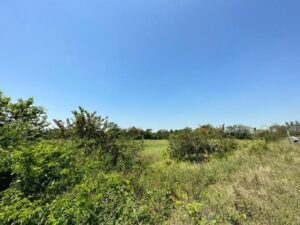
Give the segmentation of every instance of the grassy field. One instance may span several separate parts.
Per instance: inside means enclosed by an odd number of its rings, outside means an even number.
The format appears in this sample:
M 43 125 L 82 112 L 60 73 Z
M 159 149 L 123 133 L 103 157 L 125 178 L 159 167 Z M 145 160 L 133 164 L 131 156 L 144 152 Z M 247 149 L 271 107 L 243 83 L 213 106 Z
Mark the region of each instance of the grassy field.
M 168 155 L 168 141 L 144 141 L 145 149 L 141 157 L 150 163 L 150 168 L 143 173 L 140 183 L 149 193 L 149 200 L 154 211 L 163 218 L 161 223 L 170 224 L 300 224 L 300 147 L 284 141 L 267 145 L 258 141 L 239 141 L 239 149 L 221 158 L 211 158 L 208 163 L 194 164 L 187 162 L 177 162 L 170 159 Z
M 142 156 L 144 160 L 148 161 L 153 163 L 161 161 L 167 158 L 168 158 L 168 152 L 167 154 L 168 144 L 169 144 L 167 140 L 145 140 L 144 143 L 145 150 L 142 152 Z

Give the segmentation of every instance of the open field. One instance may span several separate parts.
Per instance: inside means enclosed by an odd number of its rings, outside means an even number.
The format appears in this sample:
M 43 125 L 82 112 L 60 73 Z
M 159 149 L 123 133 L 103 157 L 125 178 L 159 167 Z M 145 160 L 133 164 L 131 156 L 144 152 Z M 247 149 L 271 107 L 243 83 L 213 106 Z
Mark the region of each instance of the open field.
M 291 130 L 292 139 L 296 144 L 300 128 L 300 122 L 296 121 L 288 123 L 284 126 L 275 125 L 268 129 L 258 130 L 254 133 L 244 129 L 242 125 L 232 127 L 222 128 L 205 125 L 195 129 L 188 128 L 174 131 L 161 130 L 154 133 L 151 129 L 144 130 L 136 128 L 123 129 L 103 118 L 82 108 L 72 112 L 73 116 L 65 122 L 55 119 L 56 128 L 49 128 L 44 109 L 34 105 L 33 99 L 20 100 L 15 103 L 0 92 L 0 116 L 2 120 L 0 124 L 0 225 L 18 224 L 22 225 L 67 224 L 115 224 L 140 225 L 173 224 L 177 225 L 188 224 L 210 225 L 215 224 L 226 225 L 255 224 L 283 224 L 292 225 L 300 224 L 300 146 L 284 140 L 287 131 Z
M 168 158 L 168 153 L 167 151 L 169 142 L 167 141 L 169 140 L 145 140 L 144 143 L 144 150 L 141 154 L 144 160 L 154 163 L 157 162 L 164 160 L 167 158 Z
M 222 158 L 212 158 L 208 163 L 194 164 L 187 162 L 177 162 L 170 159 L 167 153 L 168 141 L 152 141 L 145 141 L 145 150 L 142 154 L 144 158 L 149 160 L 151 169 L 144 173 L 140 182 L 152 196 L 151 201 L 158 214 L 169 213 L 166 223 L 171 224 L 300 224 L 300 147 L 284 141 L 273 143 L 266 146 L 256 141 L 240 141 L 238 150 Z

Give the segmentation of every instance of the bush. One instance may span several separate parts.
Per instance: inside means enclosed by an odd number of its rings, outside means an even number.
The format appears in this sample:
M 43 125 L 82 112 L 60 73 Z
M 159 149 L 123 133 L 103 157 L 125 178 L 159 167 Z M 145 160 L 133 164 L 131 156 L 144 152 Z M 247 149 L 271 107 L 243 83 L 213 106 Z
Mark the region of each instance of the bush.
M 202 137 L 196 134 L 190 129 L 185 129 L 175 134 L 171 135 L 170 140 L 170 156 L 173 158 L 181 160 L 187 160 L 196 162 L 203 161 L 211 151 L 211 146 L 209 145 L 207 140 L 206 140 Z
M 72 145 L 68 143 L 54 142 L 42 142 L 28 147 L 24 146 L 12 152 L 12 172 L 15 178 L 14 185 L 16 187 L 23 192 L 27 196 L 34 197 L 46 194 L 55 195 L 67 189 L 71 185 L 77 182 L 80 178 L 80 172 L 77 168 L 74 152 Z
M 0 192 L 8 188 L 12 181 L 11 168 L 11 157 L 10 152 L 6 150 L 0 149 L 0 186 Z
M 140 204 L 135 197 L 133 190 L 128 181 L 115 174 L 103 175 L 105 174 L 99 174 L 95 177 L 90 178 L 81 184 L 76 186 L 71 192 L 54 201 L 48 209 L 49 211 L 48 220 L 45 224 L 145 224 L 150 223 L 151 217 L 147 210 L 147 207 Z
M 105 175 L 100 173 L 97 176 L 88 178 L 87 180 L 77 185 L 70 191 L 60 196 L 48 204 L 44 204 L 39 200 L 30 200 L 17 189 L 9 189 L 0 194 L 0 223 L 5 224 L 92 224 L 154 224 L 153 220 L 146 205 L 141 204 L 135 196 L 133 189 L 127 180 L 123 179 L 120 175 L 114 174 Z
M 221 156 L 222 156 L 226 153 L 237 149 L 238 148 L 238 144 L 233 139 L 229 138 L 221 138 L 223 139 L 211 140 L 209 141 L 212 151 L 212 153 L 217 154 Z
M 278 133 L 270 131 L 271 130 L 262 130 L 257 132 L 255 137 L 258 139 L 260 139 L 266 141 L 268 143 L 272 142 L 277 141 L 283 138 L 282 135 L 278 135 Z
M 219 153 L 223 154 L 231 150 L 236 150 L 237 146 L 236 142 L 231 139 L 224 139 L 226 138 L 208 140 L 203 136 L 199 135 L 198 131 L 194 131 L 190 129 L 186 129 L 181 131 L 176 134 L 173 134 L 170 138 L 170 153 L 171 157 L 176 159 L 183 160 L 188 160 L 194 162 L 199 162 L 207 159 L 210 154 L 215 153 Z
M 132 141 L 125 138 L 119 138 L 114 141 L 108 145 L 103 147 L 105 148 L 105 149 L 103 153 L 106 154 L 106 167 L 123 171 L 128 171 L 139 165 L 139 158 L 138 154 L 140 153 L 143 148 L 143 146 L 141 143 Z
M 0 193 L 0 224 L 6 225 L 15 224 L 22 224 L 26 225 L 35 224 L 43 224 L 42 219 L 43 209 L 40 205 L 39 201 L 32 202 L 22 194 L 23 193 L 16 189 L 9 189 Z

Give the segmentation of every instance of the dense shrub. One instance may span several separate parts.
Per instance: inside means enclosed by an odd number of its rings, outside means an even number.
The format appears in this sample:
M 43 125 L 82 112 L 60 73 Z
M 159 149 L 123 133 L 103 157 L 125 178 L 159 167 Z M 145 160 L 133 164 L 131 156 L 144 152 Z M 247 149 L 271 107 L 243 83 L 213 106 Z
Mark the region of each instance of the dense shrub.
M 272 142 L 284 139 L 285 138 L 287 138 L 287 130 L 288 128 L 284 126 L 274 125 L 269 128 L 270 129 L 263 130 L 259 130 L 255 133 L 255 137 L 256 139 L 260 139 L 265 141 L 269 143 Z M 294 134 L 297 135 L 294 132 L 292 132 L 293 136 Z
M 99 169 L 107 171 L 114 170 L 126 172 L 132 169 L 140 164 L 139 153 L 143 150 L 143 146 L 142 142 L 138 142 L 122 137 L 120 137 L 116 139 L 107 140 L 106 143 L 100 143 L 96 140 L 85 140 L 79 139 L 75 141 L 78 149 L 80 149 L 83 154 L 82 158 L 83 157 L 88 157 L 90 160 L 90 162 L 93 161 L 99 165 Z
M 76 185 L 73 189 L 49 203 L 44 205 L 40 200 L 30 200 L 20 191 L 16 189 L 9 189 L 0 193 L 0 223 L 3 224 L 96 224 L 153 224 L 153 220 L 146 205 L 142 205 L 135 196 L 133 189 L 127 180 L 116 174 L 99 174 L 95 177 L 91 177 L 80 184 Z
M 107 146 L 103 147 L 105 148 L 103 153 L 106 154 L 106 167 L 112 167 L 113 169 L 117 169 L 123 171 L 129 170 L 134 168 L 134 167 L 139 165 L 139 154 L 143 148 L 142 144 L 141 143 L 132 141 L 125 138 L 119 138 Z
M 0 148 L 0 192 L 8 188 L 12 181 L 11 162 L 11 155 L 9 151 L 8 150 L 4 150 Z
M 202 137 L 193 132 L 191 129 L 187 129 L 183 130 L 177 134 L 172 135 L 170 138 L 170 155 L 172 158 L 184 160 L 197 161 L 201 161 L 205 159 L 210 152 L 211 150 L 210 146 L 207 141 Z
M 199 135 L 199 130 L 194 131 L 191 129 L 186 129 L 181 131 L 176 134 L 173 134 L 170 138 L 170 154 L 172 158 L 183 160 L 187 160 L 195 162 L 199 162 L 205 160 L 210 154 L 215 153 L 221 154 L 237 148 L 237 144 L 231 139 L 227 139 L 223 138 L 219 139 L 207 139 L 206 136 Z
M 222 155 L 233 150 L 236 150 L 238 147 L 238 145 L 234 139 L 228 138 L 222 138 L 220 139 L 214 139 L 209 141 L 210 147 L 211 145 L 212 153 L 214 153 Z
M 40 142 L 40 143 L 27 147 L 28 146 L 23 146 L 12 152 L 11 156 L 12 164 L 12 173 L 14 176 L 14 186 L 23 192 L 26 196 L 35 197 L 42 195 L 55 195 L 67 189 L 71 185 L 77 182 L 80 177 L 80 172 L 76 163 L 74 152 L 74 150 L 70 144 L 57 142 Z
M 54 201 L 52 205 L 49 208 L 49 213 L 48 220 L 49 224 L 127 224 L 146 224 L 151 221 L 151 217 L 147 211 L 147 207 L 140 204 L 136 198 L 132 189 L 127 180 L 123 179 L 117 174 L 106 175 L 100 174 L 95 177 L 90 178 L 81 184 L 76 186 L 71 192 Z
M 6 225 L 15 224 L 22 224 L 26 225 L 37 224 L 43 224 L 43 213 L 45 213 L 44 209 L 40 201 L 31 201 L 26 197 L 24 196 L 22 192 L 14 188 L 10 188 L 0 193 L 0 224 Z
M 4 148 L 4 149 L 16 147 L 19 145 L 23 144 L 26 141 L 23 137 L 23 128 L 22 130 L 19 124 L 19 126 L 15 125 L 2 125 L 4 126 L 0 126 L 0 147 Z

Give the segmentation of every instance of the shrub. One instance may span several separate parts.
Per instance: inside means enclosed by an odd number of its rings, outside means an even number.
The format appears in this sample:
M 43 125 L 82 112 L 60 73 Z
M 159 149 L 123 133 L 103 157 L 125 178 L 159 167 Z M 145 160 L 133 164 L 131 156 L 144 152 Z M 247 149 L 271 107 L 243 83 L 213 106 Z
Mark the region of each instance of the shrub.
M 12 188 L 0 193 L 0 223 L 3 224 L 55 224 L 115 224 L 154 224 L 154 221 L 146 205 L 142 204 L 136 197 L 132 187 L 127 180 L 123 179 L 120 175 L 114 173 L 105 175 L 100 173 L 96 176 L 92 177 L 77 185 L 70 191 L 59 196 L 51 202 L 44 204 L 39 200 L 31 200 L 25 196 L 21 191 Z
M 92 177 L 81 184 L 77 185 L 71 192 L 57 199 L 48 207 L 49 213 L 46 224 L 146 224 L 151 223 L 151 215 L 149 214 L 146 206 L 139 203 L 136 198 L 132 189 L 127 180 L 123 179 L 118 174 L 111 174 L 107 175 L 99 174 L 95 177 Z
M 217 156 L 222 157 L 227 153 L 231 151 L 236 150 L 238 147 L 238 145 L 234 139 L 228 138 L 221 138 L 223 139 L 210 140 L 209 143 L 211 147 L 212 150 L 211 151 L 212 154 L 216 154 Z
M 11 168 L 11 156 L 10 152 L 6 150 L 0 149 L 0 187 L 0 192 L 8 188 L 12 181 Z
M 213 139 L 209 140 L 199 134 L 198 130 L 194 131 L 190 129 L 186 129 L 172 135 L 170 139 L 170 154 L 172 158 L 183 160 L 187 160 L 195 162 L 199 162 L 205 160 L 210 154 L 215 153 L 219 153 L 223 154 L 231 150 L 236 150 L 237 146 L 236 142 L 231 139 L 227 139 L 223 138 L 219 139 Z
M 183 160 L 187 160 L 197 162 L 204 160 L 211 151 L 212 150 L 207 140 L 193 132 L 191 129 L 185 129 L 175 134 L 171 135 L 170 140 L 170 156 L 173 158 Z
M 12 152 L 12 172 L 15 178 L 14 185 L 16 187 L 28 196 L 35 197 L 44 194 L 57 194 L 65 190 L 68 186 L 77 182 L 80 177 L 80 172 L 77 167 L 72 145 L 66 143 L 64 144 L 60 142 L 42 142 L 28 147 L 24 146 Z
M 32 202 L 22 194 L 23 193 L 16 189 L 8 189 L 0 193 L 0 224 L 6 225 L 15 224 L 22 224 L 26 225 L 37 224 L 43 224 L 42 217 L 43 209 L 40 205 L 39 201 Z
M 112 168 L 125 171 L 125 170 L 129 170 L 134 168 L 135 166 L 139 165 L 139 158 L 138 154 L 140 153 L 143 148 L 142 144 L 141 143 L 132 141 L 125 138 L 119 138 L 114 141 L 107 146 L 105 146 L 105 151 L 103 152 L 107 154 L 108 163 L 107 166 L 111 166 Z
M 76 140 L 78 148 L 82 149 L 84 153 L 85 157 L 87 157 L 93 161 L 98 161 L 98 165 L 103 165 L 99 169 L 107 171 L 112 170 L 127 171 L 134 168 L 134 167 L 140 165 L 139 154 L 143 148 L 143 144 L 123 137 L 119 137 L 118 139 L 112 138 L 114 139 L 109 139 L 104 143 L 98 143 L 97 140 L 84 140 L 80 139 Z
M 283 137 L 277 133 L 270 130 L 261 130 L 256 133 L 256 138 L 259 139 L 263 140 L 268 143 L 276 141 L 282 139 Z

